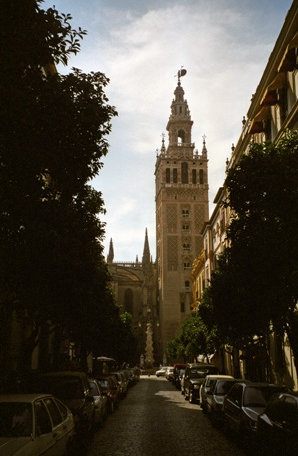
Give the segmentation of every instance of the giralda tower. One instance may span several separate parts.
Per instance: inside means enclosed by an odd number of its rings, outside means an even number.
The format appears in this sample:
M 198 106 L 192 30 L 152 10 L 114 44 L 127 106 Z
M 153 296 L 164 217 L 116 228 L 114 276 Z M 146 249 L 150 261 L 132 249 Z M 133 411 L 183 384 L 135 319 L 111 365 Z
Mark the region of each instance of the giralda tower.
M 178 73 L 178 83 L 174 93 L 174 98 L 171 105 L 171 113 L 167 124 L 168 138 L 167 148 L 163 137 L 161 151 L 157 156 L 155 169 L 156 199 L 156 231 L 158 291 L 158 310 L 159 314 L 161 350 L 165 361 L 166 346 L 169 340 L 178 335 L 181 324 L 186 317 L 190 314 L 192 301 L 191 276 L 192 261 L 202 251 L 202 239 L 201 230 L 209 218 L 208 201 L 208 184 L 207 151 L 204 138 L 201 155 L 195 149 L 195 145 L 192 141 L 192 127 L 193 123 L 187 101 L 184 97 L 184 93 L 180 79 L 187 71 L 181 69 Z

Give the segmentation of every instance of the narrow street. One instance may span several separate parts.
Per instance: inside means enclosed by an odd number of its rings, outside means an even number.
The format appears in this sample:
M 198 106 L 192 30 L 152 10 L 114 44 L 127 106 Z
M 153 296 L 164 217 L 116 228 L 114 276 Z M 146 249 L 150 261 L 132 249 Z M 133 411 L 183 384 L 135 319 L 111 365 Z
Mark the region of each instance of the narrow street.
M 96 432 L 85 456 L 97 456 L 101 455 L 110 456 L 179 456 L 188 454 L 192 456 L 243 456 L 244 454 L 239 447 L 220 430 L 213 427 L 198 405 L 190 404 L 172 384 L 163 378 L 150 377 L 141 377 L 138 384 L 130 389 L 127 395 L 113 415 L 109 416 L 103 427 Z

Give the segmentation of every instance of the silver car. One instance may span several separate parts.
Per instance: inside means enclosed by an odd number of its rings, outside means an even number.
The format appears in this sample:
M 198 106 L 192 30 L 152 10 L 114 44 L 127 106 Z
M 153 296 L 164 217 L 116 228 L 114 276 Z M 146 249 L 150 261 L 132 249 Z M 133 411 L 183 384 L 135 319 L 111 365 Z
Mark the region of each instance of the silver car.
M 218 379 L 231 379 L 235 378 L 229 375 L 218 375 L 212 374 L 214 375 L 207 375 L 200 389 L 200 404 L 202 409 L 204 413 L 207 413 L 207 397 L 208 393 L 213 387 Z
M 104 394 L 102 390 L 99 382 L 95 379 L 89 379 L 89 384 L 92 396 L 93 396 L 94 400 L 95 413 L 94 414 L 94 422 L 95 426 L 102 426 L 107 416 L 108 412 L 107 396 Z
M 49 394 L 10 394 L 8 395 L 0 395 L 0 455 L 11 456 L 15 455 L 20 456 L 64 456 L 71 447 L 75 433 L 75 425 L 73 416 L 71 412 L 61 401 Z

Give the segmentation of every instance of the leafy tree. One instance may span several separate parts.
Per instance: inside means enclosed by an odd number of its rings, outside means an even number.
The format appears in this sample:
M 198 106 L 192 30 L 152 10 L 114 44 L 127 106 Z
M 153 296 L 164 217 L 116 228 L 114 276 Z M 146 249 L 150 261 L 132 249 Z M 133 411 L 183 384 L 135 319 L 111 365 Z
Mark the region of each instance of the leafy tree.
M 170 340 L 167 345 L 167 353 L 169 360 L 173 363 L 183 360 L 183 362 L 185 362 L 187 358 L 186 357 L 183 343 L 181 339 L 181 335 L 177 336 L 177 337 Z
M 225 184 L 227 188 L 229 197 L 226 205 L 230 206 L 234 215 L 228 231 L 228 237 L 230 244 L 220 259 L 219 266 L 212 276 L 210 287 L 204 297 L 202 304 L 204 319 L 210 325 L 215 325 L 224 340 L 240 347 L 250 342 L 254 336 L 264 337 L 271 323 L 277 335 L 287 334 L 294 353 L 296 366 L 298 369 L 298 326 L 297 309 L 298 287 L 298 269 L 297 265 L 298 243 L 298 131 L 286 132 L 278 143 L 253 144 L 248 154 L 243 156 L 238 165 L 229 171 Z
M 87 184 L 102 167 L 101 159 L 108 151 L 107 136 L 111 129 L 111 118 L 116 115 L 115 109 L 109 105 L 104 90 L 109 81 L 101 72 L 86 74 L 77 69 L 64 76 L 57 73 L 54 64 L 67 64 L 69 56 L 79 51 L 79 41 L 86 32 L 80 29 L 74 30 L 70 26 L 71 15 L 59 14 L 55 7 L 44 11 L 39 0 L 10 1 L 0 3 L 0 41 L 6 45 L 2 47 L 2 70 L 0 76 L 0 186 L 0 298 L 1 314 L 7 315 L 14 310 L 21 311 L 27 318 L 26 330 L 29 335 L 23 344 L 24 352 L 23 361 L 27 364 L 41 328 L 49 321 L 54 322 L 62 337 L 68 335 L 81 345 L 83 351 L 96 347 L 101 328 L 109 327 L 111 315 L 118 316 L 107 285 L 109 277 L 103 256 L 102 241 L 105 227 L 98 217 L 104 210 L 102 195 Z
M 121 322 L 120 329 L 118 337 L 118 360 L 124 362 L 128 363 L 131 365 L 136 365 L 138 360 L 137 357 L 137 340 L 133 330 L 132 321 L 132 315 L 128 312 L 124 312 L 120 314 L 120 318 Z
M 168 345 L 167 351 L 171 359 L 175 360 L 183 358 L 185 360 L 193 361 L 197 356 L 202 355 L 207 358 L 209 354 L 213 353 L 215 349 L 215 343 L 216 339 L 214 331 L 208 331 L 206 324 L 203 321 L 199 312 L 194 312 L 183 323 L 179 336 L 171 340 Z

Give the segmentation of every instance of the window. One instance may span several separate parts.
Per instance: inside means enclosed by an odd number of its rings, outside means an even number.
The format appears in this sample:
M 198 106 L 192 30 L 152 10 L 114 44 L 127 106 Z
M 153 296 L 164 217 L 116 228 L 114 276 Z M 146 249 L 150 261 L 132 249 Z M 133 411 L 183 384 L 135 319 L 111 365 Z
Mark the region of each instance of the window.
M 183 224 L 182 226 L 182 230 L 185 231 L 189 231 L 189 224 Z
M 166 183 L 170 183 L 170 168 L 166 168 Z
M 195 184 L 197 183 L 197 176 L 196 169 L 193 169 L 192 172 L 192 183 Z
M 133 314 L 133 293 L 132 289 L 129 288 L 125 290 L 124 301 L 124 307 L 125 311 L 131 314 Z
M 184 262 L 183 266 L 184 268 L 184 270 L 189 269 L 191 269 L 191 265 L 190 262 Z
M 234 403 L 239 406 L 241 405 L 242 401 L 242 393 L 243 389 L 242 385 L 235 384 L 231 389 L 229 393 L 229 399 Z
M 52 427 L 49 415 L 44 404 L 43 405 L 42 401 L 39 401 L 35 403 L 35 405 L 36 427 L 38 435 L 50 433 L 52 431 Z
M 177 183 L 178 179 L 178 177 L 177 168 L 174 168 L 173 171 L 173 182 L 176 183 Z
M 66 408 L 62 402 L 61 402 L 57 399 L 55 399 L 55 402 L 64 420 L 67 418 L 68 412 Z
M 62 417 L 56 405 L 52 399 L 49 398 L 45 400 L 45 402 L 46 406 L 52 419 L 53 425 L 56 426 L 62 422 Z
M 185 134 L 184 130 L 180 129 L 178 132 L 178 143 L 182 144 L 185 143 Z M 181 110 L 180 112 L 182 112 Z
M 181 313 L 184 313 L 185 311 L 185 304 L 186 303 L 182 302 L 180 304 L 180 309 Z
M 181 182 L 185 184 L 186 183 L 188 183 L 188 164 L 185 162 L 184 161 L 181 165 Z
M 190 244 L 188 243 L 183 243 L 183 249 L 186 250 L 190 250 Z
M 187 209 L 183 209 L 182 212 L 182 217 L 189 217 L 189 210 Z
M 186 291 L 189 291 L 190 289 L 190 281 L 186 280 L 188 281 L 185 281 L 185 287 Z
M 199 182 L 200 184 L 204 184 L 204 171 L 205 170 L 201 169 L 199 171 Z

